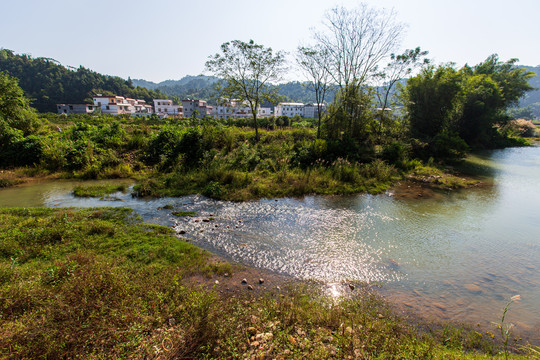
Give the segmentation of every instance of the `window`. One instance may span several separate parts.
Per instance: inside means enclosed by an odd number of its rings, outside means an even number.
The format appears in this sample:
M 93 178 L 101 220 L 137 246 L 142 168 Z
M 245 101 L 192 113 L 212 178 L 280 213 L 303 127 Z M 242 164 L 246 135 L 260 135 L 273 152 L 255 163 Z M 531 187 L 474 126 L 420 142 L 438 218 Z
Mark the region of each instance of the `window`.
M 73 106 L 71 104 L 69 107 L 70 110 L 73 110 Z
M 110 110 L 110 106 L 108 104 L 106 107 L 106 110 Z

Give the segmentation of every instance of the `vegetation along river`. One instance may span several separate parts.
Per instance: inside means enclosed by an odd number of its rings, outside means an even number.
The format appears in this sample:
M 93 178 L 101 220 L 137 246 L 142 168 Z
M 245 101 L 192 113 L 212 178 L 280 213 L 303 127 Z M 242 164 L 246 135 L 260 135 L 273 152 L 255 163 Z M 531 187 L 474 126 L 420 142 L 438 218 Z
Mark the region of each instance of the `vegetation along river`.
M 133 208 L 148 221 L 168 225 L 176 225 L 177 231 L 201 247 L 241 263 L 305 279 L 324 280 L 332 294 L 339 296 L 345 287 L 337 285 L 350 281 L 362 281 L 382 284 L 387 296 L 404 306 L 441 319 L 486 325 L 499 321 L 506 303 L 512 295 L 520 294 L 523 300 L 512 305 L 507 319 L 538 342 L 540 315 L 540 147 L 497 150 L 474 156 L 472 160 L 484 174 L 494 179 L 493 186 L 444 193 L 428 198 L 401 199 L 390 192 L 381 195 L 333 196 L 309 196 L 302 198 L 269 199 L 239 203 L 216 201 L 196 195 L 179 198 L 135 199 L 127 193 L 115 193 L 116 201 L 73 197 L 71 190 L 76 183 L 59 181 L 36 183 L 0 190 L 0 206 L 125 206 Z M 174 205 L 174 210 L 196 211 L 196 217 L 173 217 L 170 209 L 159 209 L 168 204 Z

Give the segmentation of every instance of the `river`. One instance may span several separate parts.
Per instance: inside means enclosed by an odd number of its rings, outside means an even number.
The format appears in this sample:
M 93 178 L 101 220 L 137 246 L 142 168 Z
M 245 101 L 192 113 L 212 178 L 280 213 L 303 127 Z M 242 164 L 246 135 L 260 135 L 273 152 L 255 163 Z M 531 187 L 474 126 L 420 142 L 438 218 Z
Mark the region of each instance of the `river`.
M 540 337 L 540 146 L 492 151 L 476 155 L 470 161 L 493 180 L 493 186 L 440 193 L 428 198 L 402 199 L 392 196 L 391 192 L 379 195 L 333 196 L 307 196 L 302 198 L 266 199 L 241 203 L 218 201 L 195 195 L 180 198 L 134 199 L 127 193 L 114 194 L 118 201 L 76 198 L 70 192 L 77 183 L 60 181 L 36 183 L 0 190 L 0 206 L 125 206 L 133 208 L 147 221 L 167 225 L 173 225 L 195 244 L 233 261 L 271 271 L 304 279 L 315 279 L 326 283 L 334 297 L 347 289 L 339 284 L 356 281 L 380 284 L 385 295 L 406 308 L 437 319 L 482 324 L 484 329 L 499 321 L 506 302 L 514 295 L 521 295 L 522 300 L 512 305 L 507 320 L 516 324 L 516 329 L 538 344 Z M 158 209 L 168 204 L 174 205 L 175 210 L 197 211 L 199 217 L 173 218 L 170 210 Z

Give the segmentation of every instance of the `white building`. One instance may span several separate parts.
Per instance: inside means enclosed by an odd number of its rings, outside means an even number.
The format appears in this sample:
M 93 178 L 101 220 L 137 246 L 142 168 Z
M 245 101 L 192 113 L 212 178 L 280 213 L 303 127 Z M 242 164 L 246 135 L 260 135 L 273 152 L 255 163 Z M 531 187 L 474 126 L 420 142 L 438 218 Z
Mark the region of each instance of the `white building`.
M 114 115 L 129 114 L 136 116 L 142 116 L 144 117 L 152 115 L 152 106 L 147 104 L 144 100 L 127 98 L 120 96 L 104 96 L 99 94 L 93 97 L 94 105 L 100 108 L 102 113 Z
M 57 108 L 58 114 L 86 114 L 93 113 L 96 109 L 98 107 L 92 104 L 57 104 Z
M 193 100 L 187 99 L 182 101 L 182 105 L 183 109 L 184 117 L 191 117 L 194 111 L 198 111 L 198 117 L 202 117 L 209 116 L 213 115 L 213 107 L 208 105 L 206 101 L 200 100 Z
M 308 118 L 318 118 L 318 108 L 317 103 L 312 103 L 314 104 L 305 104 L 303 117 Z M 323 113 L 327 110 L 324 104 L 321 104 L 321 113 Z
M 174 105 L 172 100 L 164 99 L 153 99 L 154 105 L 155 113 L 160 117 L 176 116 L 181 117 L 183 116 L 183 105 Z
M 127 102 L 125 98 L 120 96 L 109 96 L 97 95 L 93 97 L 94 105 L 100 108 L 102 113 L 107 114 L 115 115 L 128 114 L 132 113 L 131 105 Z
M 225 100 L 225 102 L 220 105 L 217 105 L 213 114 L 213 116 L 220 118 L 248 118 L 252 117 L 252 113 L 250 107 L 246 101 L 242 102 L 236 98 L 231 100 Z M 257 110 L 257 117 L 260 118 L 267 117 L 271 115 L 271 109 L 267 108 L 259 107 Z
M 274 112 L 274 116 L 277 116 L 275 117 L 286 115 L 284 116 L 292 117 L 296 115 L 303 116 L 304 116 L 304 104 L 302 103 L 280 103 L 275 107 Z
M 102 113 L 114 115 L 129 114 L 135 116 L 149 116 L 153 113 L 152 106 L 147 104 L 144 100 L 127 98 L 119 96 L 104 96 L 99 94 L 93 97 L 93 104 L 57 104 L 57 110 L 59 114 L 79 114 L 92 113 L 99 109 Z

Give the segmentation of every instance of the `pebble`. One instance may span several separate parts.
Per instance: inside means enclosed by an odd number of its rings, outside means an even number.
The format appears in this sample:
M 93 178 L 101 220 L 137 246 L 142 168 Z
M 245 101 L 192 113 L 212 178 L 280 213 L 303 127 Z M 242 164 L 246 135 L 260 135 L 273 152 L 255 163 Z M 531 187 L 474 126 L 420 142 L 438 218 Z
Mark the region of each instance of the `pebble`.
M 247 279 L 243 278 L 245 279 L 242 279 L 241 283 L 243 284 L 247 284 Z
M 262 278 L 259 279 L 259 284 L 263 284 L 264 283 L 264 279 Z
M 181 230 L 177 232 L 179 233 L 178 234 L 182 235 L 187 233 L 186 232 L 185 230 Z
M 249 285 L 247 286 L 248 290 L 253 290 L 254 289 L 252 285 Z
M 219 282 L 218 280 L 215 280 L 215 283 L 216 285 L 220 283 Z
M 353 284 L 349 284 L 349 287 L 351 291 L 354 291 L 355 290 L 355 286 Z

